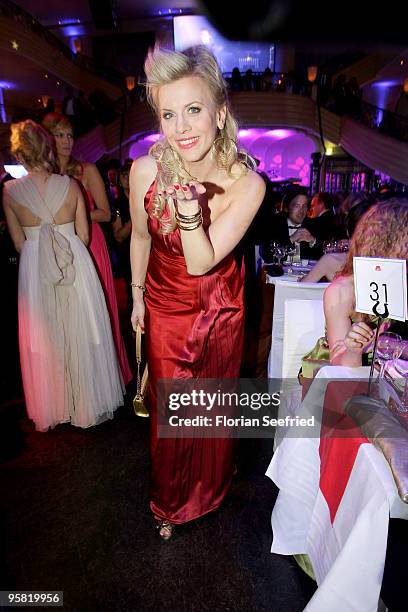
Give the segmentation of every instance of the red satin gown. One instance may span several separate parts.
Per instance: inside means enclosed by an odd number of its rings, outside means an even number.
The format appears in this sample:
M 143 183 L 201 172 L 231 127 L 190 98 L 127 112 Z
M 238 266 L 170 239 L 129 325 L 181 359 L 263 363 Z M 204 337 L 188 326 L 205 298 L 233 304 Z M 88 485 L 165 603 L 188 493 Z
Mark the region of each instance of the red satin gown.
M 145 303 L 146 342 L 152 405 L 151 416 L 151 477 L 150 506 L 155 516 L 179 524 L 195 519 L 217 508 L 229 490 L 234 470 L 235 439 L 194 438 L 164 439 L 157 436 L 156 380 L 163 378 L 238 378 L 242 351 L 244 321 L 243 298 L 243 281 L 233 256 L 229 255 L 208 273 L 202 276 L 191 276 L 187 272 L 179 230 L 164 235 L 160 233 L 158 220 L 149 216 L 148 226 L 152 239 L 152 249 L 147 270 Z M 148 212 L 155 186 L 154 182 L 145 196 L 145 207 Z

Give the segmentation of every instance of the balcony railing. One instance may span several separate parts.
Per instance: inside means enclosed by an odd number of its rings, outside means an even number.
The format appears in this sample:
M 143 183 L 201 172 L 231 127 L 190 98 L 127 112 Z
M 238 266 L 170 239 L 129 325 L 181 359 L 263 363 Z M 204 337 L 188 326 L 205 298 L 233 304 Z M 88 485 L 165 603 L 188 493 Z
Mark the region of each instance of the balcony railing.
M 336 92 L 335 88 L 321 88 L 316 84 L 312 84 L 292 73 L 284 73 L 272 72 L 268 74 L 256 72 L 233 76 L 232 73 L 224 73 L 224 77 L 227 82 L 231 92 L 241 91 L 257 91 L 290 93 L 313 98 L 316 103 L 339 115 L 348 116 L 381 133 L 404 142 L 408 142 L 408 117 L 398 114 L 387 109 L 383 109 L 362 100 L 359 95 L 346 95 Z
M 15 20 L 28 28 L 61 53 L 68 59 L 82 69 L 89 71 L 119 86 L 123 89 L 124 76 L 121 72 L 105 65 L 102 70 L 90 57 L 75 53 L 59 38 L 40 23 L 30 14 L 10 0 L 0 0 L 0 14 Z

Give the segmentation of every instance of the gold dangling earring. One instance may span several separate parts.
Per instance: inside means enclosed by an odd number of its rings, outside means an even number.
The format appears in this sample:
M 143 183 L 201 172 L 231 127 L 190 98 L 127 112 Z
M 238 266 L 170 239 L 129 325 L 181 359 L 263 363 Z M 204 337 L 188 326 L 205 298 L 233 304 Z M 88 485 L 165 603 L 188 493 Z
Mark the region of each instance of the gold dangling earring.
M 212 148 L 212 153 L 216 161 L 220 162 L 221 167 L 225 168 L 229 167 L 231 154 L 234 150 L 235 152 L 234 154 L 236 158 L 238 154 L 238 150 L 236 142 L 232 139 L 225 135 L 220 135 L 213 141 Z

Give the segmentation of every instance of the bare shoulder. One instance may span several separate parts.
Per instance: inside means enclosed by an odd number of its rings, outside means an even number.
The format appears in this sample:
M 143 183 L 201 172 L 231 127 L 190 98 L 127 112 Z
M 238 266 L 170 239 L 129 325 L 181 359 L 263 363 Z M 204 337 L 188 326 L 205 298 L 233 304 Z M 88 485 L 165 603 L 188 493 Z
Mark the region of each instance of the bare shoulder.
M 324 301 L 327 306 L 343 305 L 351 308 L 354 301 L 354 292 L 353 277 L 349 276 L 340 276 L 333 281 L 325 291 L 324 296 Z
M 231 188 L 231 193 L 238 194 L 242 194 L 242 196 L 254 198 L 261 203 L 266 189 L 265 183 L 261 176 L 256 171 L 245 169 L 240 174 L 234 182 Z
M 80 165 L 82 165 L 82 169 L 84 178 L 93 176 L 96 174 L 100 174 L 98 169 L 96 165 L 92 163 L 88 162 L 84 162 Z
M 140 157 L 133 161 L 131 169 L 131 176 L 150 178 L 153 180 L 157 173 L 157 166 L 156 161 L 153 157 L 149 155 L 145 155 Z
M 157 173 L 157 165 L 155 159 L 147 154 L 135 160 L 132 165 L 130 175 L 130 185 L 131 201 L 133 195 L 142 202 L 149 188 L 155 180 Z
M 9 203 L 10 200 L 15 201 L 12 195 L 13 186 L 16 185 L 17 181 L 22 179 L 14 179 L 4 182 L 3 187 L 3 200 L 4 204 Z
M 10 179 L 12 180 L 5 181 L 3 184 L 3 190 L 6 191 L 11 187 L 16 184 L 18 180 L 22 180 L 20 179 Z

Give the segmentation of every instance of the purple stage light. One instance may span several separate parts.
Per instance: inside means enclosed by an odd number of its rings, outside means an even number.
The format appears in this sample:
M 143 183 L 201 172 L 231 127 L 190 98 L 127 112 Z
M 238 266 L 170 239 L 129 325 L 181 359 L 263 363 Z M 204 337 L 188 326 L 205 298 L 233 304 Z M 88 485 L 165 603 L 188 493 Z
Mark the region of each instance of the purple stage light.
M 73 37 L 78 37 L 85 34 L 85 27 L 82 25 L 78 24 L 76 25 L 71 25 L 61 28 L 61 33 L 66 37 L 72 38 Z
M 289 129 L 278 128 L 274 129 L 256 128 L 239 129 L 239 140 L 242 147 L 261 162 L 259 169 L 265 172 L 271 180 L 278 181 L 290 178 L 299 178 L 302 185 L 309 185 L 309 164 L 307 160 L 311 160 L 311 154 L 319 150 L 316 141 L 310 136 L 303 132 Z
M 272 138 L 277 139 L 283 139 L 287 138 L 292 134 L 292 130 L 282 129 L 275 129 L 271 130 L 267 130 L 266 135 Z
M 371 84 L 371 87 L 387 88 L 392 87 L 403 84 L 400 80 L 394 80 L 396 79 L 392 80 L 388 80 L 378 81 Z
M 159 140 L 161 136 L 161 134 L 157 133 L 153 134 L 151 134 L 145 137 L 144 140 L 148 142 L 155 142 Z
M 0 88 L 3 89 L 14 89 L 16 88 L 16 84 L 12 82 L 1 80 L 0 83 Z

